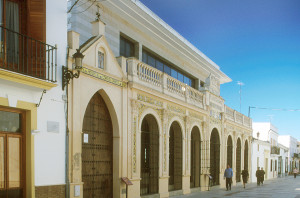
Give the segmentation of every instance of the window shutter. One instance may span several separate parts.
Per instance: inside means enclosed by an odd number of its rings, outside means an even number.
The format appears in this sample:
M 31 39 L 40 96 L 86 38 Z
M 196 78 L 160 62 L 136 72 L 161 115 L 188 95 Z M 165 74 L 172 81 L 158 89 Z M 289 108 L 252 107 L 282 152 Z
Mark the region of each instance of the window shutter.
M 37 40 L 46 43 L 46 0 L 28 0 L 27 3 L 28 13 L 27 24 L 28 30 L 27 35 L 34 39 L 28 45 L 30 62 L 29 60 L 29 69 L 32 75 L 39 78 L 46 79 L 47 72 L 46 69 L 46 52 L 47 50 L 45 45 L 41 43 L 36 41 Z

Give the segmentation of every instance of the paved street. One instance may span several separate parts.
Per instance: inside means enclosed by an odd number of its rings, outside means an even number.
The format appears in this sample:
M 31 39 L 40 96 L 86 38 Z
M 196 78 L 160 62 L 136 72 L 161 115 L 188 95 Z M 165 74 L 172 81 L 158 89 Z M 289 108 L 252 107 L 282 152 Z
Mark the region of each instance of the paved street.
M 254 183 L 247 184 L 245 190 L 241 184 L 236 185 L 238 186 L 232 187 L 232 191 L 226 191 L 226 189 L 221 189 L 218 187 L 214 187 L 209 191 L 198 192 L 183 196 L 175 196 L 177 197 L 192 198 L 207 197 L 211 198 L 224 197 L 244 197 L 267 198 L 271 197 L 282 198 L 300 198 L 300 179 L 299 175 L 295 180 L 292 176 L 287 176 L 289 177 L 275 179 L 267 181 L 265 181 L 263 186 L 258 186 Z

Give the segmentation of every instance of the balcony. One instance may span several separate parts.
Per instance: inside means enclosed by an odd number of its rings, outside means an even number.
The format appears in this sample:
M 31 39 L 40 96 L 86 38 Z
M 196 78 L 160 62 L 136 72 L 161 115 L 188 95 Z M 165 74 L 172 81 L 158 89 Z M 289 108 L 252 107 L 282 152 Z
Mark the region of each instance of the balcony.
M 199 91 L 176 79 L 163 72 L 144 63 L 138 60 L 130 57 L 127 61 L 127 68 L 129 79 L 132 82 L 136 85 L 140 85 L 167 95 L 185 102 L 185 103 L 190 104 L 203 109 L 205 105 L 204 104 L 204 93 Z
M 225 119 L 230 120 L 237 123 L 247 127 L 252 128 L 252 122 L 251 118 L 248 117 L 238 112 L 231 108 L 226 105 L 225 106 Z
M 280 153 L 280 148 L 276 146 L 271 146 L 271 154 L 279 155 Z
M 180 100 L 188 104 L 193 105 L 201 109 L 205 109 L 205 105 L 209 105 L 209 101 L 205 101 L 209 98 L 209 92 L 204 90 L 205 91 L 200 91 L 195 89 L 172 77 L 167 74 L 140 61 L 134 58 L 129 58 L 119 57 L 118 60 L 121 66 L 123 71 L 128 73 L 128 79 L 132 86 L 141 89 L 147 88 L 164 94 Z M 252 120 L 248 117 L 224 105 L 225 118 L 248 128 L 252 128 Z
M 52 83 L 55 83 L 57 80 L 57 48 L 14 31 L 8 29 L 0 25 L 0 69 L 6 70 L 45 81 Z

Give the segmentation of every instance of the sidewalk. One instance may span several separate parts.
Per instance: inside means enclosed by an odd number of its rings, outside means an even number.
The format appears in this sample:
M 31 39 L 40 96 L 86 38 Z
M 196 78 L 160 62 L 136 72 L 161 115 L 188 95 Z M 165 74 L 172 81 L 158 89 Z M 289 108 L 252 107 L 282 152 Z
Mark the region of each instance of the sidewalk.
M 238 183 L 236 186 L 232 186 L 232 190 L 227 192 L 225 188 L 221 188 L 218 186 L 214 186 L 208 191 L 196 192 L 191 194 L 178 196 L 174 197 L 175 198 L 183 197 L 190 198 L 209 197 L 207 198 L 228 197 L 254 197 L 265 198 L 269 197 L 288 198 L 296 198 L 294 197 L 300 198 L 300 176 L 295 179 L 291 176 L 269 180 L 265 180 L 263 185 L 258 187 L 256 183 L 250 183 L 246 184 L 246 188 L 244 190 L 242 183 Z

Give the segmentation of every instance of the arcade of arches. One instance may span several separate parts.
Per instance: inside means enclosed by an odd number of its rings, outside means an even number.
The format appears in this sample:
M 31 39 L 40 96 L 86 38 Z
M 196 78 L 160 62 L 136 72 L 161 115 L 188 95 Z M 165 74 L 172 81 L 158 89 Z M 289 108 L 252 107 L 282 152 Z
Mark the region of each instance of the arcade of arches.
M 156 194 L 161 194 L 162 189 L 167 189 L 168 196 L 175 192 L 189 193 L 191 189 L 198 188 L 201 190 L 207 190 L 207 185 L 219 185 L 224 188 L 223 173 L 228 163 L 231 167 L 236 175 L 233 180 L 234 183 L 240 182 L 240 175 L 242 167 L 245 169 L 250 169 L 249 158 L 249 138 L 246 136 L 237 132 L 230 132 L 222 131 L 219 125 L 207 123 L 202 116 L 196 117 L 188 116 L 184 116 L 169 109 L 154 109 L 147 105 L 138 101 L 134 101 L 132 107 L 132 134 L 131 143 L 133 151 L 132 156 L 132 164 L 127 164 L 133 173 L 127 177 L 134 183 L 129 188 L 138 187 L 139 196 L 144 196 Z M 82 142 L 82 181 L 84 182 L 83 189 L 83 197 L 110 197 L 114 196 L 114 186 L 116 181 L 117 173 L 114 167 L 114 159 L 115 145 L 113 133 L 113 120 L 107 104 L 100 93 L 96 92 L 89 101 L 84 114 L 82 130 L 84 134 L 88 134 L 89 140 L 87 143 Z M 141 178 L 136 181 L 135 178 Z

